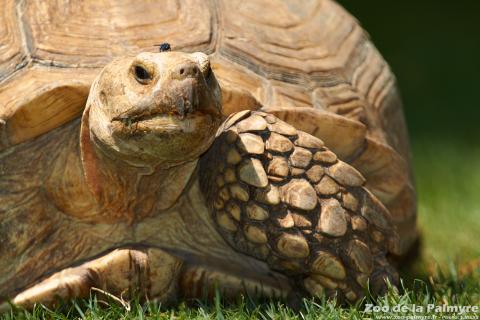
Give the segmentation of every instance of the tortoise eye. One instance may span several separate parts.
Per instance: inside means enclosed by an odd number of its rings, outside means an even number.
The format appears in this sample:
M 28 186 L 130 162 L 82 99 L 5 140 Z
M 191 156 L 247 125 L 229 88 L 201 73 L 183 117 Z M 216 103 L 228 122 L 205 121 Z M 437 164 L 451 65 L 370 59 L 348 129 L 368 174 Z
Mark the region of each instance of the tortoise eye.
M 140 83 L 143 84 L 147 84 L 152 78 L 150 74 L 144 67 L 137 65 L 134 68 L 134 72 L 136 80 Z

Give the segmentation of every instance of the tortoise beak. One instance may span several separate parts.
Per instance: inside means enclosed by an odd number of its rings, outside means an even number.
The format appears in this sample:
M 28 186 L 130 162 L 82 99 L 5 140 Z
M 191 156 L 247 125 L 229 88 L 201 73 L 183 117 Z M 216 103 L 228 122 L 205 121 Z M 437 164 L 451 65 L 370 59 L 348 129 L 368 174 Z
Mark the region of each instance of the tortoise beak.
M 169 90 L 159 92 L 155 97 L 157 113 L 173 115 L 181 119 L 185 119 L 189 114 L 198 113 L 209 114 L 215 117 L 221 116 L 220 111 L 215 101 L 208 88 L 204 88 L 200 89 L 191 85 L 185 85 L 187 86 L 182 86 L 173 91 Z
M 214 96 L 211 89 L 207 83 L 202 71 L 195 62 L 180 64 L 173 68 L 168 76 L 154 93 L 154 99 L 156 107 L 158 113 L 177 115 L 180 119 L 184 119 L 189 114 L 199 112 L 206 114 L 210 114 L 214 116 L 220 116 L 220 111 L 218 107 Z
M 200 105 L 198 87 L 196 79 L 185 79 L 181 81 L 173 81 L 162 87 L 154 93 L 155 107 L 158 113 L 175 115 L 182 119 L 186 117 L 187 114 L 192 113 L 197 110 Z

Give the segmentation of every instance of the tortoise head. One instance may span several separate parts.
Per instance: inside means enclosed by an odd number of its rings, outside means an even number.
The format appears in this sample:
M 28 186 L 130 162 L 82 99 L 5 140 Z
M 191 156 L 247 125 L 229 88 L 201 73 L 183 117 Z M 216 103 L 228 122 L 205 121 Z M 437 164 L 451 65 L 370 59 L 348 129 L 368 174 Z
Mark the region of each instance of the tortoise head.
M 134 165 L 156 165 L 160 163 L 174 165 L 195 159 L 209 147 L 213 140 L 217 129 L 222 119 L 221 110 L 221 92 L 211 68 L 208 56 L 198 52 L 192 54 L 168 51 L 170 52 L 150 53 L 144 52 L 134 57 L 120 58 L 107 65 L 97 78 L 92 86 L 84 115 L 86 119 L 92 139 L 101 150 Z

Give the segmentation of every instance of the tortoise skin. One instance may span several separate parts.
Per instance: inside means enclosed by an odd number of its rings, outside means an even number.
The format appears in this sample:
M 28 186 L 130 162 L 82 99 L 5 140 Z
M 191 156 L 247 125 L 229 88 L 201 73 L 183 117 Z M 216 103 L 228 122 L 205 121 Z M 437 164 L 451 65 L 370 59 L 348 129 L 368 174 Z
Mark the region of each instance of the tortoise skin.
M 366 218 L 366 231 L 353 231 L 353 209 L 346 216 L 349 237 L 357 233 L 369 238 L 367 246 L 370 251 L 377 251 L 375 239 L 397 237 L 396 245 L 389 245 L 392 253 L 402 256 L 416 239 L 416 202 L 410 163 L 408 136 L 394 76 L 357 21 L 332 0 L 285 1 L 249 0 L 237 1 L 208 0 L 163 1 L 161 7 L 154 2 L 123 2 L 93 1 L 71 2 L 6 0 L 0 18 L 0 57 L 0 233 L 2 258 L 0 265 L 6 271 L 0 281 L 0 295 L 8 298 L 19 296 L 17 303 L 25 305 L 38 301 L 50 301 L 52 293 L 45 293 L 46 300 L 27 294 L 26 289 L 70 267 L 75 268 L 110 255 L 117 256 L 114 249 L 131 251 L 130 257 L 143 257 L 144 265 L 179 259 L 174 265 L 183 270 L 185 275 L 170 296 L 178 294 L 191 297 L 219 279 L 226 282 L 224 290 L 234 296 L 244 289 L 229 290 L 229 284 L 246 281 L 248 293 L 266 287 L 267 295 L 286 296 L 291 288 L 282 267 L 270 275 L 271 260 L 264 263 L 256 253 L 229 244 L 211 212 L 213 202 L 204 203 L 196 198 L 216 196 L 213 185 L 200 192 L 197 174 L 205 172 L 193 160 L 184 171 L 183 180 L 187 186 L 173 205 L 156 218 L 144 213 L 138 221 L 118 222 L 127 215 L 119 211 L 119 220 L 101 219 L 102 213 L 90 208 L 90 184 L 85 179 L 80 141 L 81 122 L 91 85 L 105 65 L 120 56 L 134 56 L 143 51 L 159 52 L 155 44 L 169 42 L 174 50 L 207 53 L 222 94 L 221 106 L 224 118 L 245 109 L 261 110 L 322 141 L 341 163 L 349 164 L 365 180 L 358 192 L 370 195 L 381 212 L 387 211 L 389 228 L 379 230 Z M 80 291 L 96 286 L 108 289 L 107 281 L 96 279 L 89 285 L 59 283 L 59 288 L 76 287 Z M 358 279 L 349 278 L 351 286 L 338 289 L 347 299 L 359 296 Z M 323 288 L 333 291 L 322 278 L 299 289 L 316 294 Z M 163 180 L 162 175 L 142 176 L 141 190 L 148 191 L 155 179 Z M 158 246 L 160 251 L 150 258 L 137 243 L 147 246 Z M 226 257 L 240 268 L 220 270 Z M 78 199 L 74 204 L 67 201 L 51 203 L 52 198 Z M 257 272 L 242 274 L 243 262 Z M 349 256 L 346 248 L 329 253 Z M 352 187 L 339 184 L 340 194 Z M 375 268 L 381 264 L 387 266 L 383 259 L 374 261 Z M 146 212 L 148 200 L 137 206 Z M 85 186 L 71 193 L 70 185 Z M 226 154 L 219 154 L 216 161 L 225 161 Z M 193 216 L 202 223 L 192 227 Z M 385 268 L 393 279 L 395 274 L 389 266 Z M 342 203 L 338 194 L 328 196 Z M 305 263 L 302 275 L 310 274 Z M 144 279 L 156 279 L 150 275 L 142 273 Z M 380 256 L 384 256 L 388 247 L 382 247 Z M 163 296 L 154 289 L 151 296 Z M 346 269 L 355 267 L 350 259 Z M 123 182 L 127 185 L 136 172 Z M 120 280 L 113 271 L 110 278 Z M 346 238 L 339 241 L 348 246 Z

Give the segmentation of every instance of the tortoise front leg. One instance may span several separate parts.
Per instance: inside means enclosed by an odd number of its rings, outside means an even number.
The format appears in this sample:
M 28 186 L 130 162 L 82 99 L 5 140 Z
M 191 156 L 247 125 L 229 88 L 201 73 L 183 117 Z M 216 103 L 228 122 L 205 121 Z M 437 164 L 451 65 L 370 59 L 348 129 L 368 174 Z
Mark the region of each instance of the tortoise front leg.
M 299 130 L 267 113 L 244 111 L 233 115 L 227 120 L 213 146 L 201 160 L 200 183 L 220 232 L 233 248 L 267 262 L 272 269 L 288 275 L 292 283 L 299 291 L 313 295 L 337 295 L 350 301 L 360 299 L 369 280 L 373 292 L 381 293 L 386 289 L 386 279 L 395 285 L 398 275 L 386 259 L 388 251 L 395 251 L 398 239 L 391 223 L 389 212 L 375 196 L 363 186 L 365 179 L 357 170 L 342 161 L 317 138 Z
M 31 308 L 36 304 L 40 303 L 50 306 L 54 305 L 62 300 L 68 300 L 76 298 L 84 298 L 89 296 L 92 289 L 96 288 L 118 297 L 128 298 L 137 295 L 157 298 L 164 303 L 176 298 L 178 278 L 183 263 L 177 258 L 158 249 L 135 250 L 131 249 L 117 249 L 101 257 L 76 267 L 66 269 L 56 273 L 46 279 L 15 296 L 11 302 L 16 305 L 26 308 Z M 6 304 L 0 306 L 5 308 Z

